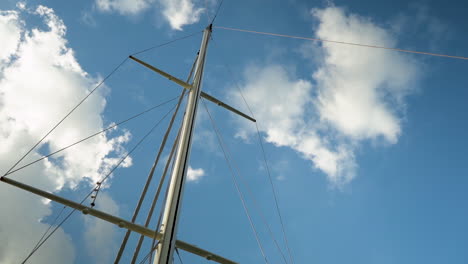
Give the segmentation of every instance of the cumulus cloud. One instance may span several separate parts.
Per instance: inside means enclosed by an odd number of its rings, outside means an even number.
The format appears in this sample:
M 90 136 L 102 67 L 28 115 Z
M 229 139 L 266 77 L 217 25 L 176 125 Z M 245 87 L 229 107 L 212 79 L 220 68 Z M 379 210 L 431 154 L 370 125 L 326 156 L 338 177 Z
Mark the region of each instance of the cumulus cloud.
M 357 145 L 364 140 L 381 140 L 390 144 L 396 143 L 401 132 L 401 117 L 405 97 L 414 90 L 414 83 L 418 76 L 417 65 L 409 56 L 397 53 L 328 43 L 310 44 L 315 52 L 320 52 L 322 59 L 309 79 L 300 79 L 295 76 L 294 72 L 281 65 L 254 66 L 246 70 L 244 90 L 251 106 L 260 123 L 260 130 L 266 134 L 266 140 L 278 146 L 290 147 L 312 162 L 314 166 L 324 172 L 332 183 L 339 186 L 350 181 L 355 177 L 357 165 L 355 158 L 355 150 Z M 315 9 L 310 12 L 318 22 L 315 32 L 317 38 L 394 47 L 397 41 L 388 31 L 374 23 L 369 19 L 352 14 L 347 14 L 342 8 L 331 7 L 323 9 Z M 244 127 L 238 134 L 243 137 L 249 136 L 253 130 Z
M 349 181 L 353 176 L 353 170 L 354 164 L 352 155 L 344 146 L 334 150 L 327 140 L 321 137 L 318 132 L 321 127 L 317 122 L 316 116 L 309 114 L 313 108 L 313 98 L 311 94 L 313 87 L 310 81 L 296 78 L 294 74 L 279 65 L 269 65 L 263 68 L 257 67 L 251 67 L 245 71 L 245 84 L 242 88 L 251 108 L 259 122 L 259 129 L 266 134 L 267 141 L 280 147 L 290 147 L 300 153 L 303 157 L 312 161 L 315 166 L 326 173 L 333 182 Z M 247 126 L 236 135 L 245 138 L 255 132 L 251 126 Z M 238 101 L 242 100 L 237 96 Z
M 144 12 L 152 7 L 156 2 L 161 9 L 157 11 L 161 14 L 165 21 L 169 23 L 170 27 L 175 30 L 182 30 L 183 26 L 193 24 L 198 22 L 202 13 L 206 11 L 205 8 L 197 7 L 194 1 L 190 0 L 95 0 L 95 4 L 98 10 L 106 12 L 116 12 L 122 15 L 128 15 L 133 16 Z M 208 5 L 213 6 L 214 1 L 210 0 Z
M 205 174 L 204 170 L 202 168 L 194 169 L 190 166 L 189 167 L 187 171 L 187 180 L 190 182 L 196 182 L 200 180 Z
M 96 0 L 95 2 L 97 9 L 106 12 L 116 12 L 123 15 L 136 15 L 148 9 L 154 1 L 152 0 Z
M 178 30 L 182 30 L 183 25 L 188 25 L 193 24 L 199 22 L 200 16 L 204 10 L 203 8 L 196 8 L 192 0 L 160 0 L 161 5 L 163 9 L 162 12 L 163 15 L 173 29 Z
M 0 36 L 2 36 L 2 41 L 0 45 L 0 62 L 4 62 L 14 53 L 16 49 L 20 39 L 21 27 L 20 23 L 18 19 L 18 14 L 13 11 L 0 11 Z
M 314 74 L 314 79 L 317 83 L 319 94 L 316 102 L 321 118 L 327 121 L 342 133 L 355 139 L 367 139 L 381 136 L 391 143 L 396 142 L 401 130 L 400 122 L 396 113 L 397 109 L 392 102 L 402 103 L 402 99 L 413 89 L 411 83 L 417 74 L 416 65 L 410 58 L 398 53 L 392 53 L 385 50 L 373 50 L 339 45 L 323 42 L 322 47 L 326 56 L 322 65 Z M 394 47 L 396 42 L 394 38 L 385 30 L 366 19 L 355 15 L 346 15 L 342 9 L 336 8 L 330 8 L 323 10 L 313 10 L 312 14 L 321 22 L 316 31 L 317 37 L 329 39 Z
M 311 103 L 309 96 L 312 86 L 308 81 L 299 79 L 297 80 L 292 80 L 284 68 L 279 65 L 270 65 L 263 68 L 252 66 L 246 72 L 246 84 L 244 88 L 246 92 L 246 97 L 249 98 L 249 104 L 255 107 L 255 115 L 262 120 L 262 126 L 267 133 L 267 140 L 281 146 L 287 146 L 295 143 L 295 135 L 298 131 L 301 120 L 303 120 L 305 114 L 304 109 L 308 103 Z
M 0 11 L 0 31 L 7 44 L 0 46 L 0 141 L 2 145 L 0 152 L 0 167 L 4 174 L 10 166 L 33 145 L 76 103 L 100 80 L 92 77 L 81 68 L 66 40 L 66 26 L 53 10 L 44 6 L 39 6 L 34 10 L 23 7 L 18 11 Z M 65 187 L 74 187 L 84 180 L 93 183 L 100 179 L 101 174 L 118 162 L 117 156 L 124 151 L 123 144 L 129 140 L 131 134 L 127 132 L 112 138 L 104 134 L 9 176 L 13 178 L 48 191 L 59 191 Z M 33 195 L 0 183 L 0 208 L 4 216 L 0 222 L 0 236 L 5 243 L 0 244 L 0 263 L 14 263 L 22 259 L 48 226 L 40 221 L 52 213 L 50 205 Z M 35 150 L 31 152 L 26 161 L 39 158 L 46 152 L 52 152 L 102 129 L 104 124 L 101 115 L 106 104 L 105 89 L 94 94 Z M 69 236 L 60 229 L 47 247 L 41 248 L 33 258 L 34 263 L 71 263 L 74 257 L 74 249 Z M 21 16 L 36 16 L 47 27 L 43 30 L 26 25 Z M 131 159 L 125 165 L 131 165 Z

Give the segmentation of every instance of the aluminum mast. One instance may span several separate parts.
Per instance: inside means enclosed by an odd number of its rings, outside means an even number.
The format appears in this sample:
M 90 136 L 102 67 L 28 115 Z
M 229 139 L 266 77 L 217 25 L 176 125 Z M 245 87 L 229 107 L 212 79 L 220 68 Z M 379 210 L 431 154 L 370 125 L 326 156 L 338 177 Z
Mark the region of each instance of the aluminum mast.
M 172 263 L 172 259 L 175 246 L 177 229 L 180 213 L 185 179 L 188 166 L 190 150 L 192 141 L 193 130 L 200 93 L 204 67 L 208 43 L 212 32 L 212 25 L 209 25 L 204 31 L 203 37 L 195 70 L 193 84 L 189 92 L 189 96 L 184 118 L 173 171 L 171 177 L 167 200 L 164 209 L 164 215 L 159 232 L 163 235 L 158 244 L 154 264 L 167 264 Z

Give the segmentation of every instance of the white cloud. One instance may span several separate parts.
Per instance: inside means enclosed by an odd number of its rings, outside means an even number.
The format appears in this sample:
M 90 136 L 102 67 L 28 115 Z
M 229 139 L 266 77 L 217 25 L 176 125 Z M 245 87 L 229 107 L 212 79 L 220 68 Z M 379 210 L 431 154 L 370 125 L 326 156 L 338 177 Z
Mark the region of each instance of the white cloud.
M 242 89 L 247 100 L 259 123 L 259 129 L 266 134 L 266 140 L 278 146 L 289 147 L 299 152 L 305 158 L 313 161 L 314 166 L 325 172 L 333 183 L 346 182 L 353 178 L 354 157 L 344 147 L 334 150 L 330 147 L 326 140 L 317 133 L 320 128 L 316 117 L 308 115 L 312 107 L 313 99 L 311 95 L 312 85 L 309 81 L 296 78 L 284 68 L 278 65 L 270 65 L 263 68 L 251 67 L 245 71 L 246 83 Z M 255 132 L 250 123 L 237 135 L 244 138 Z M 241 98 L 237 97 L 240 105 Z
M 351 47 L 329 43 L 323 43 L 322 47 L 325 54 L 325 58 L 320 68 L 313 74 L 320 94 L 316 102 L 321 118 L 327 121 L 344 134 L 355 139 L 369 139 L 381 136 L 391 143 L 396 142 L 401 130 L 400 122 L 396 113 L 397 109 L 392 101 L 398 103 L 412 90 L 412 83 L 417 73 L 415 63 L 408 57 L 399 53 L 382 50 Z M 355 15 L 346 15 L 342 9 L 336 8 L 328 8 L 323 10 L 313 10 L 313 15 L 321 22 L 315 33 L 320 38 L 393 47 L 396 41 L 387 31 L 374 24 L 369 20 Z
M 312 74 L 312 80 L 299 79 L 285 67 L 277 65 L 267 65 L 263 67 L 249 67 L 245 72 L 245 83 L 243 89 L 251 107 L 259 122 L 261 131 L 265 133 L 267 141 L 276 145 L 289 147 L 297 151 L 305 158 L 312 161 L 314 166 L 324 172 L 333 185 L 339 186 L 352 180 L 355 176 L 357 165 L 355 161 L 355 147 L 363 140 L 383 140 L 388 143 L 396 143 L 401 132 L 401 111 L 404 107 L 404 97 L 414 90 L 414 83 L 418 75 L 416 63 L 409 57 L 400 53 L 327 43 L 323 43 L 317 48 L 322 54 L 317 70 Z M 331 7 L 324 9 L 313 9 L 312 14 L 319 22 L 315 31 L 317 38 L 394 47 L 396 42 L 393 36 L 370 20 L 353 14 L 346 14 L 344 10 L 336 7 Z M 244 127 L 238 134 L 243 137 L 250 135 L 253 129 Z
M 307 104 L 311 102 L 309 96 L 312 86 L 308 81 L 302 80 L 291 80 L 284 68 L 278 65 L 271 65 L 264 68 L 250 67 L 246 72 L 247 83 L 243 89 L 247 92 L 245 95 L 248 100 L 250 105 L 254 107 L 254 114 L 261 120 L 261 126 L 267 133 L 267 140 L 280 146 L 285 146 L 295 144 L 295 136 L 304 117 L 304 109 Z
M 2 36 L 2 40 L 0 44 L 0 63 L 4 63 L 16 50 L 18 44 L 20 40 L 21 27 L 20 23 L 18 19 L 18 13 L 13 11 L 0 11 L 0 36 Z
M 148 9 L 155 0 L 96 0 L 95 3 L 98 10 L 108 12 L 116 12 L 123 15 L 136 15 Z
M 187 180 L 190 182 L 196 182 L 200 180 L 205 174 L 204 170 L 202 168 L 194 169 L 193 168 L 189 166 L 188 170 L 187 171 Z
M 154 6 L 153 4 L 158 3 L 160 7 L 158 11 L 162 16 L 166 22 L 168 22 L 171 28 L 175 30 L 182 30 L 183 26 L 193 24 L 198 22 L 202 13 L 206 12 L 205 8 L 197 7 L 193 0 L 95 0 L 95 5 L 98 10 L 105 12 L 116 12 L 122 15 L 134 16 L 140 14 Z M 214 6 L 215 1 L 211 0 L 207 3 L 210 7 Z
M 24 7 L 17 11 L 0 11 L 0 28 L 2 32 L 2 38 L 9 40 L 7 45 L 0 46 L 0 52 L 4 60 L 0 60 L 0 141 L 3 145 L 0 149 L 0 167 L 4 170 L 10 166 L 33 145 L 76 103 L 99 81 L 84 71 L 76 60 L 72 49 L 67 46 L 66 27 L 61 19 L 57 17 L 52 9 L 40 5 L 33 11 Z M 72 188 L 86 179 L 93 183 L 102 177 L 99 174 L 118 162 L 115 156 L 124 151 L 122 144 L 129 140 L 130 134 L 126 133 L 111 139 L 106 135 L 94 138 L 59 154 L 9 176 L 15 179 L 49 191 L 58 191 L 67 186 Z M 0 263 L 14 263 L 23 259 L 48 226 L 39 221 L 51 214 L 50 204 L 42 202 L 38 197 L 0 183 L 0 209 L 4 216 L 0 222 L 0 236 L 5 243 L 0 244 Z M 103 90 L 98 90 L 73 114 L 41 144 L 40 149 L 45 152 L 54 151 L 103 128 L 102 113 L 106 103 Z M 74 248 L 69 237 L 60 228 L 47 245 L 39 250 L 31 260 L 35 263 L 73 263 Z M 47 27 L 46 31 L 28 26 L 20 17 L 29 15 L 39 17 Z M 41 156 L 37 149 L 28 156 L 27 160 L 34 160 Z
M 165 18 L 169 23 L 172 28 L 176 30 L 182 30 L 182 26 L 192 24 L 199 22 L 200 16 L 204 10 L 204 8 L 196 8 L 192 0 L 160 0 L 160 4 L 161 4 L 163 8 L 162 13 Z

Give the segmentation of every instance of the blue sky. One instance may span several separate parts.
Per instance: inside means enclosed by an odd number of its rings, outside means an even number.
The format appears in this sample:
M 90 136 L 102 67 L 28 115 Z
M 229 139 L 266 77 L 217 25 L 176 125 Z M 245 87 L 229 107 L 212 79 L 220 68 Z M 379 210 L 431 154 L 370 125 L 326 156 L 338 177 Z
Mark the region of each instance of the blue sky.
M 247 108 L 239 96 L 237 86 L 242 89 L 257 119 L 277 193 L 294 263 L 468 263 L 468 257 L 467 166 L 466 82 L 464 73 L 468 68 L 467 61 L 237 32 L 214 28 L 207 59 L 203 90 L 246 112 Z M 2 145 L 0 167 L 2 174 L 92 88 L 129 54 L 204 29 L 220 2 L 187 0 L 140 0 L 34 1 L 20 2 L 7 0 L 0 3 L 0 130 Z M 214 25 L 221 26 L 462 56 L 467 56 L 466 8 L 463 2 L 399 1 L 229 1 L 225 0 Z M 200 175 L 187 182 L 178 238 L 242 263 L 263 263 L 263 259 L 233 184 L 229 171 L 205 110 L 200 105 L 190 164 Z M 35 151 L 23 163 L 66 145 L 157 104 L 179 95 L 181 88 L 128 59 L 123 66 Z M 9 176 L 77 201 L 92 188 L 92 184 L 138 141 L 174 104 L 170 103 L 105 134 Z M 240 172 L 240 184 L 269 263 L 284 263 L 261 218 L 260 210 L 267 220 L 282 250 L 286 253 L 271 188 L 254 125 L 208 102 L 209 109 Z M 125 231 L 91 217 L 76 214 L 30 259 L 32 263 L 111 263 Z M 0 190 L 2 217 L 0 221 L 0 244 L 0 263 L 17 263 L 23 259 L 62 207 L 2 184 Z M 166 119 L 113 175 L 97 199 L 98 208 L 129 220 L 167 125 Z M 200 34 L 136 56 L 182 79 L 186 78 L 200 44 Z M 138 236 L 132 235 L 122 263 L 129 262 Z M 183 263 L 204 263 L 208 261 L 181 251 Z M 148 252 L 149 245 L 145 244 L 140 257 Z M 156 179 L 160 177 L 162 168 L 159 164 Z M 168 158 L 169 146 L 162 157 Z

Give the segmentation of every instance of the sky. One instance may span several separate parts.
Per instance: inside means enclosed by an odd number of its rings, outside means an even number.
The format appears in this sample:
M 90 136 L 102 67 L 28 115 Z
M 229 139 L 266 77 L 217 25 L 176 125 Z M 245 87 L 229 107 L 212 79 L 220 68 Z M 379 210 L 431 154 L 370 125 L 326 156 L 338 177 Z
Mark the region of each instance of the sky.
M 227 27 L 468 57 L 466 7 L 462 1 L 319 1 L 279 0 L 233 1 L 225 0 L 218 11 L 208 49 L 202 90 L 247 113 L 253 112 L 258 126 L 209 102 L 199 106 L 177 238 L 241 263 L 291 263 L 275 205 L 276 192 L 293 263 L 361 263 L 365 264 L 408 263 L 468 263 L 468 208 L 467 123 L 466 114 L 468 60 L 463 60 L 226 30 L 219 27 Z M 216 0 L 153 0 L 19 1 L 5 0 L 0 3 L 0 174 L 4 174 L 72 108 L 105 78 L 104 83 L 57 128 L 20 162 L 19 167 L 163 102 L 171 101 L 139 117 L 8 176 L 14 179 L 79 202 L 145 135 L 157 122 L 171 111 L 182 88 L 125 57 L 180 37 L 192 36 L 139 53 L 135 56 L 181 79 L 186 79 L 199 48 L 203 29 L 210 23 L 220 3 Z M 63 220 L 62 206 L 0 183 L 0 264 L 21 263 L 56 217 Z M 112 263 L 126 230 L 80 213 L 74 213 L 31 258 L 29 263 Z M 130 219 L 169 122 L 167 116 L 142 143 L 120 165 L 103 184 L 95 203 L 97 209 Z M 266 258 L 262 255 L 233 181 L 233 176 L 237 181 Z M 132 233 L 121 263 L 130 263 L 138 236 Z M 232 171 L 226 161 L 209 117 L 214 120 L 230 160 Z M 182 263 L 210 263 L 181 250 Z M 164 166 L 159 163 L 149 193 L 154 193 Z M 166 162 L 175 136 L 172 132 L 160 160 Z M 138 263 L 149 251 L 150 241 L 146 239 Z M 161 205 L 160 201 L 150 227 L 155 228 Z M 151 194 L 142 206 L 146 213 L 151 202 Z M 136 222 L 143 225 L 146 216 L 140 215 Z M 111 77 L 106 77 L 123 61 Z

